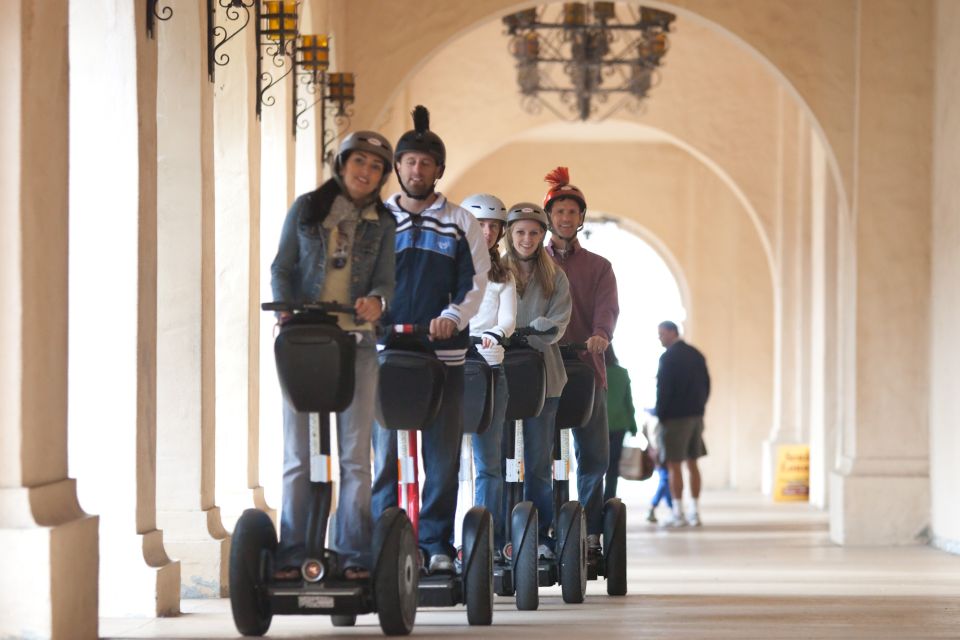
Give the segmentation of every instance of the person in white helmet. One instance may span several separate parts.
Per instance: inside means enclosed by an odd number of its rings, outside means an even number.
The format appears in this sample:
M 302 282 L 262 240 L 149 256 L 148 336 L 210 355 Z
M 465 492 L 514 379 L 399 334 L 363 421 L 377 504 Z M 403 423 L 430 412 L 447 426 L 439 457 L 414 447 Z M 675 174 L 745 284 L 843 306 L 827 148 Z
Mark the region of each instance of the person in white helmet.
M 507 213 L 504 203 L 498 197 L 488 194 L 474 194 L 463 200 L 460 206 L 473 214 L 480 224 L 489 252 L 491 265 L 486 290 L 478 312 L 470 321 L 470 335 L 482 339 L 478 351 L 492 368 L 494 375 L 494 404 L 490 425 L 484 434 L 472 434 L 473 457 L 476 470 L 475 503 L 488 509 L 493 516 L 495 556 L 500 557 L 504 546 L 503 482 L 501 442 L 507 402 L 507 385 L 502 366 L 504 355 L 502 340 L 513 334 L 516 324 L 516 287 L 513 275 L 502 261 L 499 250 L 499 242 L 505 232 Z

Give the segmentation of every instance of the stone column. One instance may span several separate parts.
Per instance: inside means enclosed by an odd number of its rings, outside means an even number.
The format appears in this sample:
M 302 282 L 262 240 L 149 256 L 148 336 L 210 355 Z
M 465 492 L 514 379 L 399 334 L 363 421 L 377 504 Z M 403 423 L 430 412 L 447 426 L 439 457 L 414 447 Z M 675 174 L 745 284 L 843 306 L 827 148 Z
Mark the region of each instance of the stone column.
M 807 302 L 805 263 L 809 241 L 804 222 L 808 219 L 809 181 L 809 129 L 804 116 L 786 94 L 785 90 L 780 89 L 781 114 L 778 147 L 780 160 L 777 174 L 779 201 L 774 232 L 774 250 L 777 263 L 775 305 L 775 350 L 774 413 L 770 436 L 762 443 L 762 463 L 761 488 L 765 495 L 772 494 L 778 449 L 782 445 L 803 443 L 806 439 L 805 399 L 808 381 L 805 377 L 806 355 L 804 349 L 807 326 L 804 315 Z
M 214 95 L 215 232 L 215 291 L 217 328 L 215 341 L 216 399 L 216 498 L 229 529 L 245 508 L 253 506 L 269 511 L 260 482 L 259 377 L 260 287 L 259 283 L 260 141 L 259 123 L 255 114 L 257 49 L 253 34 L 253 14 L 250 10 L 249 21 L 243 31 L 220 49 L 216 58 L 225 64 L 216 68 Z M 240 24 L 226 21 L 225 11 L 219 10 L 217 20 L 232 32 Z M 237 14 L 243 22 L 244 9 Z
M 840 464 L 831 481 L 831 539 L 842 544 L 909 544 L 924 540 L 930 517 L 929 460 L 929 315 L 931 199 L 931 154 L 933 107 L 933 14 L 931 2 L 890 1 L 860 3 L 858 46 L 856 164 L 854 214 L 856 257 L 855 287 L 856 315 L 855 385 L 852 389 L 855 413 L 846 417 Z M 910 47 L 896 45 L 903 34 L 910 34 Z
M 98 634 L 98 518 L 84 513 L 78 503 L 75 481 L 68 477 L 67 411 L 68 99 L 67 0 L 15 0 L 4 5 L 5 18 L 0 23 L 0 93 L 9 98 L 0 102 L 0 287 L 4 303 L 0 308 L 0 552 L 4 569 L 0 574 L 0 629 L 1 637 L 96 638 Z
M 157 425 L 158 519 L 165 533 L 166 547 L 181 562 L 181 595 L 185 597 L 225 597 L 230 543 L 215 502 L 215 402 L 214 347 L 215 337 L 214 246 L 213 86 L 207 73 L 207 10 L 202 3 L 177 4 L 174 19 L 158 25 L 158 220 L 158 284 Z
M 841 360 L 838 319 L 839 265 L 839 220 L 850 215 L 842 210 L 837 186 L 828 172 L 825 147 L 817 135 L 811 132 L 810 141 L 811 191 L 810 222 L 811 236 L 809 332 L 810 338 L 808 345 L 810 393 L 809 409 L 810 473 L 810 503 L 821 508 L 827 507 L 829 487 L 829 476 L 835 466 L 839 408 L 839 364 Z
M 285 56 L 274 58 L 266 50 L 261 67 L 278 82 L 265 93 L 261 117 L 261 211 L 259 228 L 255 230 L 260 247 L 259 264 L 259 300 L 273 300 L 270 276 L 270 267 L 276 253 L 281 229 L 287 211 L 294 199 L 296 149 L 292 129 L 293 72 L 280 79 L 293 66 L 293 60 Z M 282 399 L 278 383 L 273 352 L 273 317 L 265 314 L 261 318 L 260 336 L 259 403 L 260 409 L 259 416 L 261 439 L 260 455 L 261 481 L 265 487 L 268 504 L 279 504 L 281 497 L 281 481 L 283 442 L 282 419 Z
M 70 148 L 70 287 L 69 417 L 71 432 L 71 456 L 75 450 L 82 502 L 101 514 L 100 614 L 104 615 L 169 615 L 179 613 L 180 565 L 167 557 L 156 521 L 156 442 L 157 238 L 156 206 L 157 162 L 156 129 L 157 73 L 156 43 L 146 35 L 145 3 L 128 0 L 100 0 L 70 4 L 71 143 Z

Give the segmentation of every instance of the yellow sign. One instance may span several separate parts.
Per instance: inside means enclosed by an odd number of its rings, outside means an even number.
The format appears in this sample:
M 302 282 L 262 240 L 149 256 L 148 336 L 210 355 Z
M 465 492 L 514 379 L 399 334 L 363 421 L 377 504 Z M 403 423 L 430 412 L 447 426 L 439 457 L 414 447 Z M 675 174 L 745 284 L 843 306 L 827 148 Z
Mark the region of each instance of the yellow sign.
M 807 501 L 809 497 L 809 445 L 785 445 L 778 448 L 773 497 L 775 501 Z

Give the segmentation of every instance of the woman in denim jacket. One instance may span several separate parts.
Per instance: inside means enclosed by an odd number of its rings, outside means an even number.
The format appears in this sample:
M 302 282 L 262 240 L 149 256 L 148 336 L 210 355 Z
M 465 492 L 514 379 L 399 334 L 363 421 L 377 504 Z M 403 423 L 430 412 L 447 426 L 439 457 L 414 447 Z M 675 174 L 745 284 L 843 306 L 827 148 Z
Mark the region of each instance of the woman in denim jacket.
M 300 196 L 291 206 L 282 229 L 278 251 L 271 267 L 273 300 L 287 302 L 327 302 L 354 303 L 356 316 L 340 314 L 339 327 L 358 334 L 355 393 L 350 407 L 338 415 L 337 430 L 340 469 L 339 506 L 334 523 L 332 548 L 340 555 L 344 578 L 365 579 L 370 577 L 372 536 L 370 443 L 378 376 L 378 369 L 374 328 L 395 290 L 395 222 L 380 200 L 380 190 L 388 177 L 393 155 L 389 142 L 377 132 L 361 131 L 346 136 L 334 161 L 334 177 L 312 192 Z M 275 578 L 279 580 L 300 580 L 300 566 L 305 559 L 306 516 L 310 497 L 308 414 L 298 413 L 284 402 L 284 453 L 281 527 Z M 282 325 L 290 316 L 282 312 L 277 320 Z
M 543 246 L 548 223 L 543 209 L 533 203 L 519 203 L 510 208 L 507 219 L 507 239 L 506 265 L 514 276 L 518 296 L 516 320 L 516 327 L 531 327 L 539 331 L 557 330 L 548 336 L 528 336 L 528 343 L 543 354 L 546 370 L 546 399 L 541 413 L 536 417 L 523 420 L 524 460 L 524 499 L 532 501 L 538 512 L 539 525 L 538 540 L 538 554 L 543 558 L 551 559 L 555 557 L 548 535 L 553 520 L 552 461 L 555 421 L 560 395 L 568 379 L 557 343 L 566 329 L 571 317 L 572 303 L 568 279 L 562 270 L 554 265 Z

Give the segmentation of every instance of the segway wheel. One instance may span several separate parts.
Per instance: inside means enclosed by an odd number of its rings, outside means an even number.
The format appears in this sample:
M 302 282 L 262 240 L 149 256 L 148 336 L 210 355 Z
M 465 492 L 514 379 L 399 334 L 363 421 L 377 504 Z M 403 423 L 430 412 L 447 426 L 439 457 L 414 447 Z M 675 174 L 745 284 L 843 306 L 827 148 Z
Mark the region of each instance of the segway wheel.
M 604 561 L 607 593 L 612 596 L 624 596 L 627 592 L 627 556 L 626 533 L 626 507 L 620 499 L 612 498 L 604 505 L 604 523 L 603 546 L 605 557 Z
M 229 585 L 232 615 L 237 629 L 243 636 L 263 636 L 269 628 L 272 620 L 272 614 L 267 593 L 267 582 L 273 571 L 273 561 L 277 545 L 277 537 L 273 523 L 267 514 L 256 509 L 246 509 L 238 521 L 232 535 L 229 569 Z
M 515 598 L 517 609 L 526 611 L 537 610 L 539 605 L 538 584 L 538 513 L 531 502 L 527 501 L 517 504 L 512 513 L 513 576 L 515 587 Z
M 570 501 L 562 505 L 558 521 L 559 572 L 563 601 L 569 604 L 582 603 L 585 598 L 587 575 L 586 525 L 581 505 L 577 502 Z
M 351 627 L 356 625 L 356 615 L 346 614 L 335 614 L 330 617 L 333 627 Z
M 469 510 L 464 519 L 462 532 L 463 546 L 465 552 L 464 563 L 464 586 L 468 623 L 474 626 L 484 626 L 492 624 L 494 595 L 493 588 L 493 524 L 491 515 L 488 510 L 482 507 L 474 507 Z
M 375 528 L 373 549 L 377 560 L 373 578 L 375 603 L 381 628 L 385 635 L 409 635 L 413 629 L 418 601 L 419 555 L 413 528 L 405 513 L 396 508 L 389 508 L 380 517 Z

